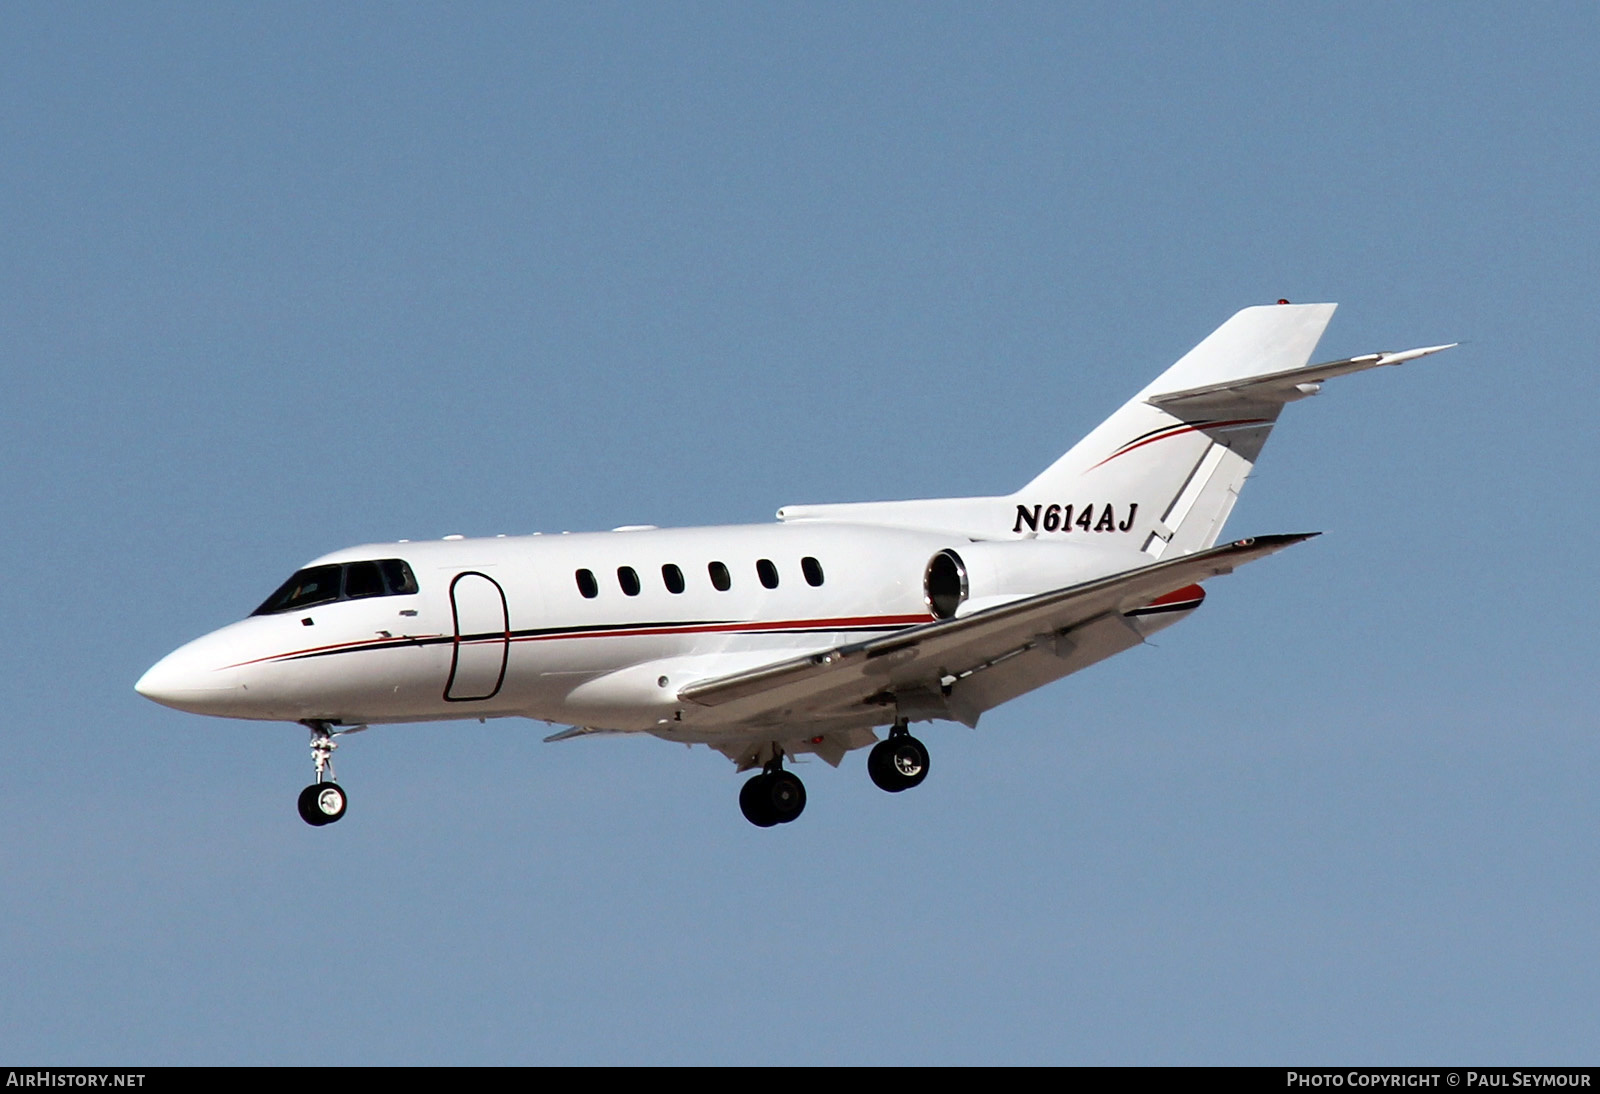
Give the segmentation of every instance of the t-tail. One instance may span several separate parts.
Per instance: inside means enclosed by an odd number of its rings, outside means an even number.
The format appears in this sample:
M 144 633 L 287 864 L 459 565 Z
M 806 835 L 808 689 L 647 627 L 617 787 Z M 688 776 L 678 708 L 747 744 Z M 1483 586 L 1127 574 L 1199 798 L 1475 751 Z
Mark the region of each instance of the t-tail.
M 777 514 L 784 520 L 828 520 L 952 530 L 978 538 L 1050 538 L 1140 549 L 1158 560 L 1214 546 L 1285 403 L 1316 394 L 1326 379 L 1383 365 L 1399 364 L 1450 347 L 1446 344 L 1393 353 L 1376 353 L 1314 365 L 1307 364 L 1335 310 L 1335 304 L 1280 304 L 1245 308 L 1233 316 L 1020 490 L 1005 497 L 938 499 L 902 502 L 786 507 Z

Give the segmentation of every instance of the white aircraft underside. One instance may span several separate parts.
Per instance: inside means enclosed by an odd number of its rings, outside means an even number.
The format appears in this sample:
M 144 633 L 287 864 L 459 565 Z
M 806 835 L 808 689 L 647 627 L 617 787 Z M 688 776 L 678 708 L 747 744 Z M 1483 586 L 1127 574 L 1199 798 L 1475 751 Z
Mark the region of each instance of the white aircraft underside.
M 390 543 L 344 549 L 309 562 L 253 615 L 196 640 L 158 661 L 135 686 L 142 695 L 179 710 L 233 718 L 299 722 L 311 729 L 316 781 L 301 793 L 300 814 L 316 826 L 342 818 L 347 802 L 328 761 L 340 733 L 384 723 L 519 716 L 572 726 L 550 741 L 600 732 L 640 733 L 718 748 L 743 769 L 762 768 L 740 794 L 745 816 L 762 827 L 794 819 L 804 807 L 804 788 L 782 761 L 809 752 L 837 767 L 848 751 L 873 745 L 868 770 L 877 785 L 894 792 L 920 784 L 928 769 L 927 749 L 906 730 L 910 721 L 951 720 L 971 725 L 998 704 L 1134 646 L 1193 611 L 1205 597 L 1200 582 L 1309 537 L 1269 536 L 1216 546 L 1224 522 L 1284 403 L 1313 394 L 1327 378 L 1434 353 L 1446 345 L 1306 366 L 1335 306 L 1283 304 L 1242 310 L 1025 487 L 1009 496 L 783 508 L 777 524 Z

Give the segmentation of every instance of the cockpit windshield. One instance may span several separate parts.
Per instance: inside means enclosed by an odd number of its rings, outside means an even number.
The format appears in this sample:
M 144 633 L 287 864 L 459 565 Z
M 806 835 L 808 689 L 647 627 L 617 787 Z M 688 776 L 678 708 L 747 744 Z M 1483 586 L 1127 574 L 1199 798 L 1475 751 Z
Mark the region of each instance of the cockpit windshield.
M 402 559 L 388 559 L 316 566 L 298 571 L 251 614 L 262 615 L 299 610 L 336 601 L 372 597 L 416 594 L 418 588 L 410 567 Z

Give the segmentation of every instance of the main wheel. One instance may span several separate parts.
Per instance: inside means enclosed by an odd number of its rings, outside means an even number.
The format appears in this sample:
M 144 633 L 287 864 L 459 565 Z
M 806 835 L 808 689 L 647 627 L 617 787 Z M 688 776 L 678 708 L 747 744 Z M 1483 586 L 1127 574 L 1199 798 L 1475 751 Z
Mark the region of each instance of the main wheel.
M 768 776 L 770 781 L 767 791 L 768 799 L 778 823 L 789 823 L 796 819 L 804 809 L 806 802 L 806 791 L 800 779 L 789 771 L 780 771 Z
M 925 779 L 929 766 L 929 755 L 925 746 L 917 739 L 907 734 L 887 738 L 875 746 L 868 755 L 868 773 L 875 785 L 888 792 L 895 793 L 917 786 Z
M 777 813 L 772 806 L 768 785 L 771 777 L 763 773 L 750 778 L 741 789 L 739 800 L 741 810 L 748 821 L 756 826 L 765 828 L 773 826 L 780 822 Z
M 347 796 L 337 784 L 329 782 L 309 785 L 300 793 L 298 801 L 298 810 L 303 820 L 313 826 L 321 826 L 332 823 L 342 818 L 347 808 Z

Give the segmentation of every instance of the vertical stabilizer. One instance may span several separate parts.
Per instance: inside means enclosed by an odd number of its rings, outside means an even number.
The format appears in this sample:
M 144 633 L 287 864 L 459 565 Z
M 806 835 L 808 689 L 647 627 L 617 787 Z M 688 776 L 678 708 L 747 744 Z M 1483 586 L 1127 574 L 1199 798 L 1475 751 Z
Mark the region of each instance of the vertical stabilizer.
M 1254 390 L 1253 381 L 1305 367 L 1335 309 L 1335 304 L 1257 306 L 1238 312 L 1009 500 L 1015 505 L 1014 533 L 1115 533 L 1093 538 L 1128 544 L 1158 558 L 1214 545 L 1243 485 L 1286 399 L 1281 393 Z M 1220 389 L 1201 402 L 1157 405 L 1163 395 L 1224 387 L 1232 382 L 1242 386 L 1238 393 Z
M 783 507 L 777 514 L 783 521 L 836 521 L 956 532 L 977 539 L 1041 538 L 1146 554 L 1158 559 L 1213 546 L 1285 403 L 1316 394 L 1327 379 L 1419 359 L 1453 347 L 1453 343 L 1307 364 L 1336 307 L 1333 303 L 1250 307 L 1238 312 L 1022 489 L 1010 495 Z

